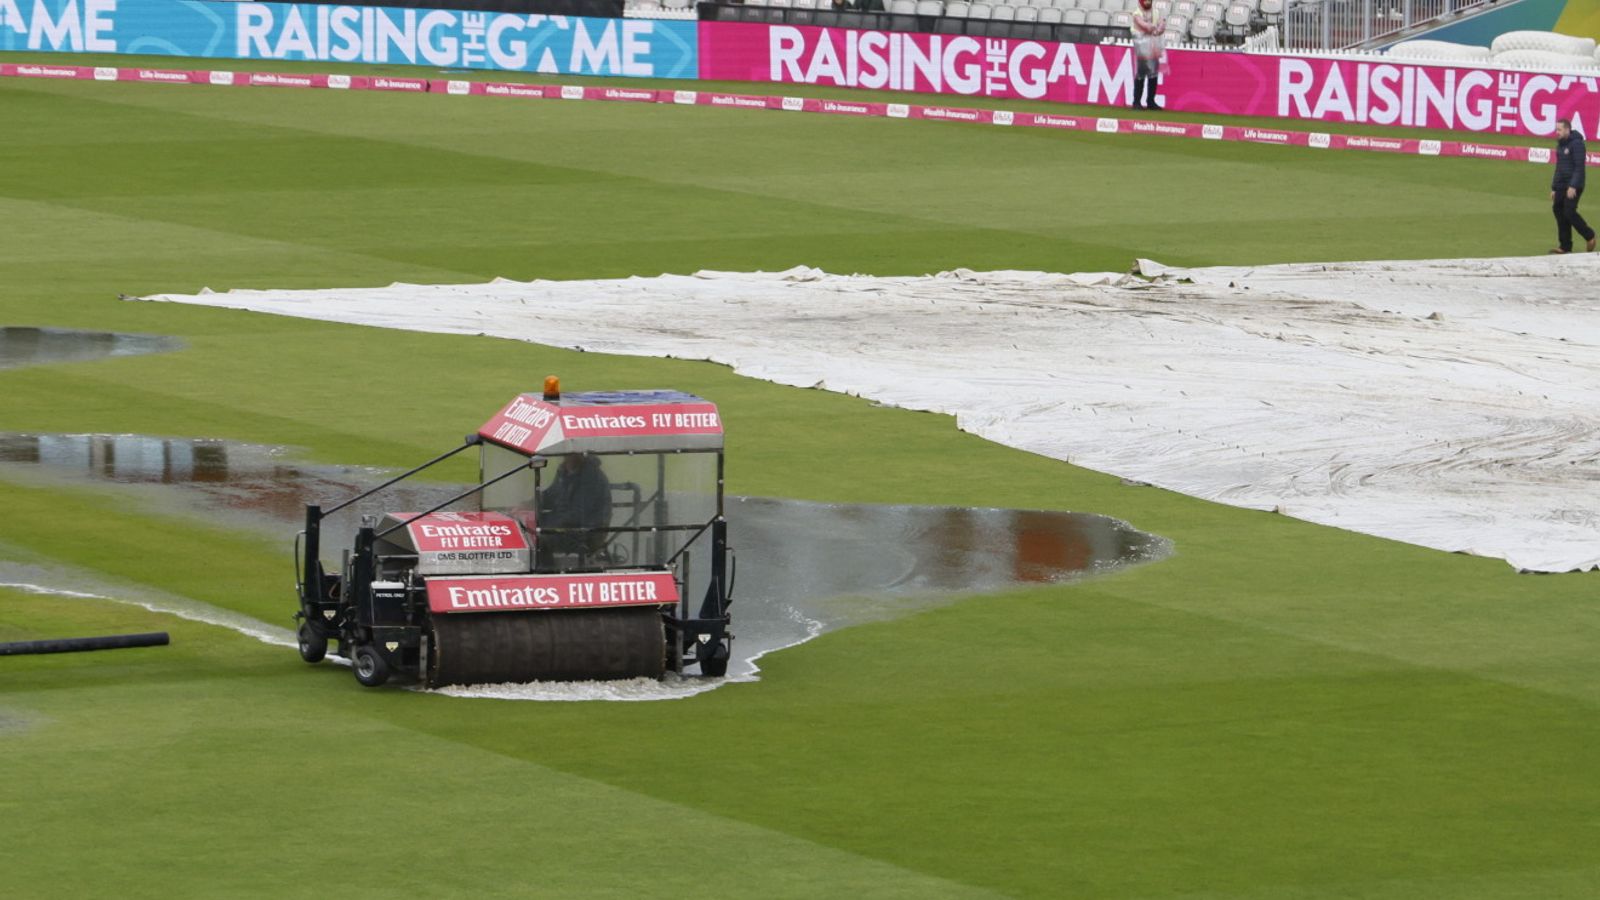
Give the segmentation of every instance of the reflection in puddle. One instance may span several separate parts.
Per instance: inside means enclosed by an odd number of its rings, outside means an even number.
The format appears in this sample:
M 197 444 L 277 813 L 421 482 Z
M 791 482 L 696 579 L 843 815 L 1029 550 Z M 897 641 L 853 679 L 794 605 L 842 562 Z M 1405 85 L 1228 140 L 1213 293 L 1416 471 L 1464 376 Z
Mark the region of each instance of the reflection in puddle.
M 182 342 L 170 337 L 61 329 L 11 326 L 0 328 L 0 369 L 52 363 L 73 362 L 104 358 L 166 352 L 181 348 Z
M 733 496 L 725 509 L 737 565 L 734 598 L 734 656 L 729 677 L 750 680 L 760 656 L 831 630 L 928 608 L 960 595 L 1069 580 L 1159 558 L 1169 551 L 1168 541 L 1102 516 L 1077 513 L 936 507 L 832 504 Z M 186 507 L 239 525 L 239 518 L 285 535 L 285 545 L 303 518 L 304 503 L 340 500 L 378 483 L 392 473 L 374 469 L 306 465 L 289 462 L 286 450 L 237 443 L 130 436 L 0 434 L 0 467 L 36 466 L 58 475 L 137 486 L 155 485 Z M 714 682 L 667 681 L 446 688 L 445 694 L 532 699 L 659 699 L 685 696 L 714 686 Z M 400 508 L 426 508 L 458 492 L 458 486 L 421 484 L 392 489 L 325 522 L 329 559 L 350 542 L 360 516 Z M 293 598 L 285 595 L 285 620 L 293 611 Z

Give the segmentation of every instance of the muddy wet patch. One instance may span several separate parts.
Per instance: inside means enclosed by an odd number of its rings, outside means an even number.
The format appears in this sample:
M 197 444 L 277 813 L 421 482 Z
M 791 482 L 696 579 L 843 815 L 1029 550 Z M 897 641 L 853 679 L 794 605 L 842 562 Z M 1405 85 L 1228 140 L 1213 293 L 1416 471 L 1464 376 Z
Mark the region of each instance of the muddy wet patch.
M 734 680 L 753 680 L 761 656 L 843 627 L 891 618 L 950 602 L 958 596 L 1076 580 L 1157 559 L 1170 552 L 1170 542 L 1105 516 L 1070 512 L 913 506 L 814 503 L 770 498 L 728 497 L 725 506 L 735 560 L 733 650 L 728 676 Z M 136 436 L 0 434 L 0 474 L 25 472 L 118 485 L 232 527 L 246 525 L 283 534 L 286 559 L 308 502 L 339 501 L 376 485 L 393 473 L 378 469 L 310 465 L 294 461 L 287 449 L 229 442 Z M 607 699 L 668 699 L 700 692 L 720 682 L 670 678 L 665 681 L 480 686 L 442 689 L 450 695 L 550 700 Z M 458 485 L 418 484 L 390 490 L 346 510 L 323 524 L 328 559 L 349 543 L 361 516 L 401 508 L 426 508 L 461 491 Z M 80 584 L 59 586 L 110 598 L 115 590 Z M 35 568 L 26 580 L 48 586 L 51 580 Z M 284 621 L 295 611 L 295 598 L 285 593 Z M 244 632 L 239 623 L 217 616 L 217 623 Z
M 0 327 L 0 370 L 36 365 L 85 361 L 105 358 L 169 352 L 182 348 L 183 344 L 176 338 L 161 336 L 17 326 Z

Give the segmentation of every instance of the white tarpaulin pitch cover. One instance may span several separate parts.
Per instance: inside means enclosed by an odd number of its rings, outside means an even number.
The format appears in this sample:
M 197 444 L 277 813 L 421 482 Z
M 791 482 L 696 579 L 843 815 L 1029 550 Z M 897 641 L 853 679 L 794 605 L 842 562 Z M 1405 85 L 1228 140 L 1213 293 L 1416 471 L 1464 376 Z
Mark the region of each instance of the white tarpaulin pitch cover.
M 600 352 L 713 360 L 754 378 L 850 393 L 894 406 L 953 414 L 962 429 L 1004 444 L 1183 493 L 1444 550 L 1504 558 L 1520 570 L 1563 571 L 1600 567 L 1600 260 L 1590 256 L 1176 269 L 1140 260 L 1142 275 L 958 271 L 923 277 L 839 276 L 805 268 L 770 274 L 703 272 L 691 276 L 296 291 L 235 291 L 145 298 L 411 330 L 487 335 Z

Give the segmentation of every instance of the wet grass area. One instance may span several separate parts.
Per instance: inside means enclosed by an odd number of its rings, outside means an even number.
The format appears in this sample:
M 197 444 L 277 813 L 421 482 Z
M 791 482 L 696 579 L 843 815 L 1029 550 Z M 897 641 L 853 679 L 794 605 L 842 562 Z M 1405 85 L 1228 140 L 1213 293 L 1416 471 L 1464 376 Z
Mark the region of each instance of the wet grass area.
M 1076 512 L 886 505 L 829 504 L 769 498 L 728 497 L 725 508 L 734 555 L 734 658 L 728 673 L 733 678 L 753 676 L 760 656 L 841 627 L 898 617 L 969 595 L 1074 580 L 1161 558 L 1170 551 L 1169 542 L 1107 517 Z M 282 534 L 286 561 L 308 502 L 335 503 L 374 486 L 396 473 L 372 468 L 323 466 L 296 462 L 290 449 L 221 441 L 130 435 L 0 434 L 0 474 L 116 485 L 157 505 L 210 519 L 222 525 Z M 392 510 L 428 508 L 462 491 L 462 485 L 404 482 L 325 520 L 324 559 L 334 560 L 348 546 L 361 517 Z M 284 595 L 285 618 L 294 609 L 295 599 Z M 35 582 L 42 576 L 38 569 L 26 573 Z
M 104 358 L 170 352 L 181 348 L 184 344 L 174 337 L 18 326 L 0 327 L 0 370 L 35 365 L 89 361 Z

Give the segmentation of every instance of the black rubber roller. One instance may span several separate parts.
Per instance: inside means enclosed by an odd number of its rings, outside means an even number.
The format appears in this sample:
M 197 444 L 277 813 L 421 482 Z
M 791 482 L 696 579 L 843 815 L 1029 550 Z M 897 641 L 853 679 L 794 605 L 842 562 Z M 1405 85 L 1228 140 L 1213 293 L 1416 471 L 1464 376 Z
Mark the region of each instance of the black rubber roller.
M 429 686 L 545 681 L 609 680 L 643 677 L 658 678 L 664 674 L 666 643 L 661 615 L 657 608 L 645 606 L 602 610 L 564 610 L 494 613 L 469 613 L 434 616 L 427 679 Z

